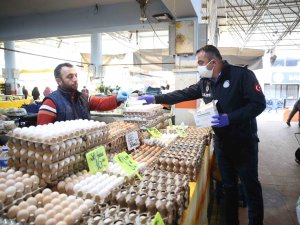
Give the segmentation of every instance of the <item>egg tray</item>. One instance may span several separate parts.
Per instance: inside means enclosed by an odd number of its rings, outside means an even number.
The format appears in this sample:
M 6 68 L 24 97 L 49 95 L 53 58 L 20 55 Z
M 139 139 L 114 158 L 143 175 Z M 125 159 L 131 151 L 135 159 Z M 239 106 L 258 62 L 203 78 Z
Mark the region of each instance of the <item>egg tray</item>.
M 49 145 L 45 144 L 29 142 L 27 141 L 21 140 L 19 144 L 13 143 L 13 140 L 9 140 L 8 145 L 10 149 L 9 151 L 9 155 L 14 155 L 20 157 L 27 158 L 31 158 L 36 160 L 41 161 L 55 162 L 74 154 L 78 153 L 85 152 L 87 148 L 91 148 L 92 146 L 96 146 L 104 143 L 108 141 L 108 136 L 104 137 L 99 137 L 93 134 L 91 135 L 85 136 L 75 139 L 70 139 L 58 144 Z
M 3 205 L 4 204 L 0 203 L 0 217 L 7 218 L 6 215 L 8 209 L 14 205 L 16 205 L 23 201 L 29 199 L 27 198 L 32 197 L 41 192 L 46 186 L 41 186 L 43 187 L 38 187 L 34 190 L 26 190 L 29 191 L 25 194 L 21 196 L 16 199 L 13 199 L 9 204 Z
M 11 158 L 8 163 L 9 163 L 9 166 L 14 167 L 23 172 L 30 173 L 28 174 L 33 174 L 35 173 L 48 184 L 49 184 L 53 185 L 59 181 L 64 177 L 75 172 L 80 171 L 87 168 L 87 164 L 85 158 L 85 153 L 75 154 L 76 159 L 72 162 L 66 165 L 61 166 L 63 165 L 60 163 L 67 159 L 57 162 L 53 164 L 38 164 L 35 167 L 35 163 L 27 164 L 29 162 L 25 161 L 21 161 L 23 160 L 19 158 Z M 56 166 L 57 164 L 57 168 L 55 168 Z M 55 172 L 58 171 L 57 173 Z
M 85 224 L 90 225 L 102 225 L 107 223 L 110 221 L 112 222 L 109 224 L 118 224 L 118 222 L 121 224 L 129 224 L 127 225 L 134 224 L 139 224 L 152 225 L 152 221 L 155 217 L 148 212 L 143 213 L 138 210 L 130 210 L 127 208 L 120 208 L 122 207 L 116 205 L 100 204 L 96 204 L 95 208 L 94 209 L 90 214 L 88 217 L 84 218 L 84 220 Z M 167 221 L 167 218 L 162 218 L 164 222 L 165 225 Z
M 10 132 L 6 135 L 9 136 L 13 143 L 18 144 L 21 140 L 30 142 L 44 144 L 51 145 L 60 143 L 70 139 L 81 137 L 92 133 L 96 133 L 98 132 L 102 133 L 102 136 L 106 136 L 108 133 L 108 126 L 106 125 L 104 126 L 99 127 L 101 128 L 83 129 L 79 131 L 73 131 L 73 132 L 69 134 L 61 135 L 58 137 L 52 137 L 54 138 L 43 140 L 45 139 L 39 138 L 38 140 L 25 136 L 21 137 L 17 135 L 15 135 L 11 132 Z
M 138 199 L 136 198 L 140 195 L 144 195 L 146 199 L 152 196 L 156 197 L 155 206 L 157 211 L 160 211 L 156 204 L 159 200 L 167 198 L 174 205 L 172 213 L 168 214 L 165 223 L 171 225 L 176 224 L 181 224 L 182 217 L 184 210 L 188 207 L 189 201 L 189 187 L 187 179 L 182 179 L 176 183 L 169 183 L 170 178 L 169 180 L 163 180 L 159 177 L 154 176 L 152 177 L 147 177 L 147 179 L 150 178 L 150 180 L 145 180 L 141 181 L 137 180 L 133 185 L 124 185 L 119 192 L 124 193 L 124 197 L 117 197 L 120 196 L 118 192 L 112 193 L 112 197 L 109 203 L 111 205 L 119 205 L 124 208 L 128 208 L 132 210 L 135 210 L 139 208 L 137 204 Z M 146 205 L 146 201 L 139 206 L 143 208 L 143 212 L 149 212 Z M 129 195 L 132 196 L 135 194 L 135 198 L 133 199 L 128 198 Z M 160 182 L 160 180 L 167 181 L 168 183 L 164 183 Z M 174 173 L 170 173 L 171 177 L 175 177 Z M 165 175 L 165 171 L 160 171 L 163 172 Z M 179 182 L 181 186 L 178 186 Z

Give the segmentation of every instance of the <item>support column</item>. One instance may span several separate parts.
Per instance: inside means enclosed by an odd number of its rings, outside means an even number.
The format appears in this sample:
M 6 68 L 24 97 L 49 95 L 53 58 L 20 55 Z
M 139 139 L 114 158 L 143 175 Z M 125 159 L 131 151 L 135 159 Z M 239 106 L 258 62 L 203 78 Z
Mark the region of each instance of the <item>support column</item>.
M 18 77 L 18 73 L 16 69 L 15 51 L 10 51 L 6 50 L 4 51 L 5 65 L 5 71 L 6 83 L 5 81 L 6 89 L 6 93 L 4 94 L 16 94 L 16 78 Z M 15 49 L 15 42 L 13 41 L 5 41 L 4 44 L 4 48 L 10 49 L 13 50 Z
M 94 33 L 96 34 L 91 34 L 91 62 L 94 66 L 93 70 L 94 72 L 93 76 L 99 78 L 101 83 L 103 82 L 103 78 L 102 59 L 102 34 L 100 33 Z

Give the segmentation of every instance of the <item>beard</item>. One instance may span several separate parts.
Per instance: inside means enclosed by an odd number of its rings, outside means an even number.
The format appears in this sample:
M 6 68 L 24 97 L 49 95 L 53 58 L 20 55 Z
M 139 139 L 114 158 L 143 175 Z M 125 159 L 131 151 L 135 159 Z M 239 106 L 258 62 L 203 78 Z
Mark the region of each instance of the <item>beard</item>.
M 72 92 L 76 91 L 78 88 L 78 84 L 77 82 L 72 84 L 72 85 L 67 84 L 67 83 L 62 80 L 61 79 L 62 83 L 61 88 L 67 91 Z

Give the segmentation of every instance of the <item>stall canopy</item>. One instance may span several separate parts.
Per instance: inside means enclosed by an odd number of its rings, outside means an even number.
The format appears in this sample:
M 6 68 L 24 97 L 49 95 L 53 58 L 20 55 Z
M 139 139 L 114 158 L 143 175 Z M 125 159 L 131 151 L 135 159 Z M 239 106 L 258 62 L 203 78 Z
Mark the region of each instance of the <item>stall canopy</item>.
M 264 57 L 264 50 L 255 49 L 243 48 L 243 49 L 231 47 L 220 47 L 219 49 L 222 56 L 224 60 L 226 60 L 231 64 L 244 66 L 248 65 L 248 68 L 252 70 L 262 69 L 263 65 L 262 60 L 263 55 Z

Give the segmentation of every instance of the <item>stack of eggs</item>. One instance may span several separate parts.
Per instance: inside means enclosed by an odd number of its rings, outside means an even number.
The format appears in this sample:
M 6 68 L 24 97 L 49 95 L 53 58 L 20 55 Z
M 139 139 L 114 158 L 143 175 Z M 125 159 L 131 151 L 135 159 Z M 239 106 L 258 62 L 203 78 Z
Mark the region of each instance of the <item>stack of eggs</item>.
M 107 124 L 96 121 L 82 120 L 74 120 L 72 121 L 56 122 L 52 124 L 27 127 L 21 128 L 17 128 L 10 133 L 10 139 L 8 144 L 10 148 L 9 153 L 11 157 L 9 161 L 9 165 L 18 168 L 22 171 L 31 174 L 35 174 L 46 180 L 46 183 L 51 183 L 55 182 L 66 174 L 81 170 L 85 167 L 85 160 L 84 153 L 88 146 L 101 144 L 107 140 L 108 132 Z
M 39 190 L 40 179 L 35 175 L 30 176 L 29 174 L 23 174 L 23 173 L 19 171 L 15 171 L 14 169 L 10 169 L 6 172 L 0 172 L 0 204 L 2 209 L 5 208 L 10 205 L 19 200 L 31 195 L 35 193 Z
M 106 144 L 106 152 L 109 158 L 112 159 L 114 155 L 120 152 L 121 152 L 121 150 L 126 148 L 126 140 L 125 135 L 130 132 L 139 130 L 138 126 L 135 124 L 123 122 L 114 122 L 109 124 L 108 123 L 109 134 L 109 138 L 107 143 Z
M 79 172 L 75 175 L 75 174 L 70 177 L 65 178 L 64 181 L 60 181 L 57 186 L 57 190 L 62 193 L 66 193 L 69 195 L 74 194 L 80 197 L 87 199 L 93 199 L 99 203 L 107 202 L 109 196 L 112 191 L 122 185 L 125 179 L 123 176 L 120 176 L 105 174 L 98 173 L 94 175 L 90 174 L 85 171 Z
M 135 160 L 139 163 L 142 168 L 145 166 L 146 167 L 150 166 L 160 155 L 164 149 L 158 146 L 153 146 L 141 145 L 137 150 L 130 154 L 134 160 Z
M 177 134 L 161 134 L 163 135 L 159 138 L 154 138 L 152 137 L 148 139 L 144 139 L 144 142 L 145 144 L 153 146 L 154 145 L 158 146 L 165 147 L 169 146 L 171 143 L 175 141 L 178 136 Z
M 165 120 L 166 118 L 163 113 L 163 109 L 161 105 L 159 104 L 152 104 L 150 105 L 142 105 L 127 107 L 123 113 L 124 117 L 124 121 L 128 121 L 129 122 L 138 124 L 141 129 L 145 129 L 150 127 L 154 127 Z
M 88 214 L 89 211 L 93 209 L 94 206 L 92 200 L 84 200 L 80 198 L 76 198 L 75 196 L 68 196 L 65 194 L 60 194 L 57 192 L 53 192 L 49 189 L 44 189 L 42 193 L 37 194 L 35 197 L 31 197 L 26 200 L 21 202 L 17 205 L 12 206 L 8 211 L 6 216 L 10 219 L 13 219 L 22 224 L 49 225 L 72 225 L 79 221 L 83 216 Z

